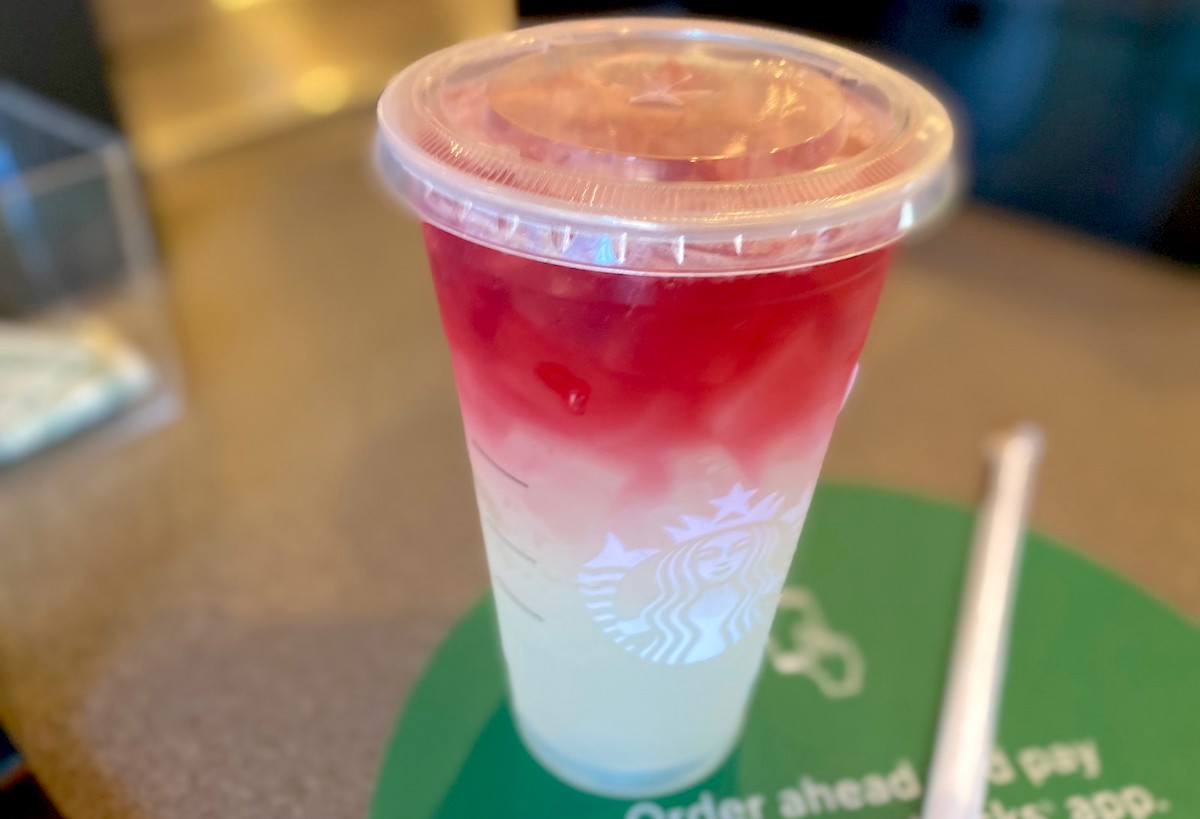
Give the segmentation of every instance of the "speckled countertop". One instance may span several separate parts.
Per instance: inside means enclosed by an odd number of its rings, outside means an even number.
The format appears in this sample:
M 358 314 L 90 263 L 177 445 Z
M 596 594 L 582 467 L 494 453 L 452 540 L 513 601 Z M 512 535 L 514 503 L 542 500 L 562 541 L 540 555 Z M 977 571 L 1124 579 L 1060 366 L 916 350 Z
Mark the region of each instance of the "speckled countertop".
M 363 112 L 158 175 L 154 191 L 170 278 L 170 296 L 188 380 L 188 405 L 179 422 L 117 449 L 82 442 L 0 477 L 0 715 L 67 819 L 346 819 L 363 816 L 392 719 L 425 658 L 455 618 L 487 583 L 448 363 L 415 225 L 399 217 L 375 188 L 366 156 L 373 123 Z M 1182 269 L 993 211 L 970 206 L 935 237 L 909 248 L 888 286 L 858 382 L 830 451 L 826 473 L 972 501 L 979 481 L 978 440 L 993 424 L 1026 414 L 1044 422 L 1051 442 L 1035 513 L 1036 525 L 1133 578 L 1194 617 L 1200 615 L 1200 277 Z

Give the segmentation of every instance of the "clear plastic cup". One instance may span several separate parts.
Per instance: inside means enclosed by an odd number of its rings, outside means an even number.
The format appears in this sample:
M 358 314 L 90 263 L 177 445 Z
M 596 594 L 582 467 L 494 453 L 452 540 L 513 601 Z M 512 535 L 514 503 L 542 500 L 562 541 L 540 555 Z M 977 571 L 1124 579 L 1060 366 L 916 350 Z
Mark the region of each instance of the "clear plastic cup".
M 783 31 L 703 19 L 591 19 L 547 25 L 459 45 L 420 60 L 393 79 L 379 103 L 381 167 L 386 178 L 420 216 L 458 386 L 517 726 L 531 753 L 559 778 L 584 790 L 621 798 L 655 795 L 692 785 L 719 767 L 737 739 L 775 608 L 838 411 L 849 387 L 896 240 L 943 204 L 950 190 L 952 125 L 942 105 L 909 78 L 849 50 Z

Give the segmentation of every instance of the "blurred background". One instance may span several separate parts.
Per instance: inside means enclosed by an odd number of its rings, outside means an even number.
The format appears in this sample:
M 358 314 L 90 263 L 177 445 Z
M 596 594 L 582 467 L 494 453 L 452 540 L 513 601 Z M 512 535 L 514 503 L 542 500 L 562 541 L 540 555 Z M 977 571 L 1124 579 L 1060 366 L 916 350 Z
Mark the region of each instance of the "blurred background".
M 469 481 L 458 449 L 445 472 L 439 442 L 458 441 L 452 391 L 426 285 L 393 274 L 397 259 L 420 259 L 418 246 L 371 186 L 366 158 L 374 103 L 388 77 L 414 57 L 461 39 L 578 13 L 699 14 L 769 21 L 845 42 L 925 79 L 957 109 L 975 203 L 943 242 L 921 251 L 879 320 L 875 382 L 865 376 L 860 405 L 849 408 L 833 469 L 969 497 L 971 479 L 943 477 L 994 415 L 1036 407 L 1051 428 L 1051 451 L 1063 454 L 1047 485 L 1063 487 L 1045 520 L 1182 606 L 1200 606 L 1192 543 L 1195 436 L 1197 293 L 1200 258 L 1200 0 L 847 0 L 825 3 L 699 0 L 636 6 L 591 0 L 93 0 L 3 0 L 0 9 L 0 153 L 0 319 L 50 329 L 93 353 L 77 323 L 99 317 L 121 337 L 120 356 L 103 355 L 104 410 L 75 408 L 43 437 L 47 445 L 159 392 L 184 419 L 147 444 L 143 422 L 114 449 L 85 443 L 0 472 L 0 592 L 0 715 L 65 816 L 184 816 L 164 808 L 187 785 L 174 778 L 201 759 L 235 785 L 287 794 L 289 777 L 223 746 L 204 753 L 162 739 L 206 730 L 169 692 L 235 690 L 228 677 L 206 689 L 190 667 L 137 692 L 137 713 L 121 717 L 121 676 L 168 645 L 206 635 L 200 614 L 214 601 L 243 617 L 319 612 L 338 622 L 391 595 L 388 578 L 430 571 L 418 556 L 391 554 L 393 532 L 437 530 L 475 549 L 475 523 L 433 520 L 434 511 L 394 511 L 393 496 L 468 497 Z M 400 661 L 372 673 L 407 681 L 439 631 L 484 583 L 478 555 L 465 581 L 446 590 Z M 32 786 L 16 753 L 0 742 L 0 816 L 45 819 L 55 810 Z M 352 808 L 365 798 L 377 736 L 371 733 L 329 763 L 329 781 L 354 782 Z M 214 733 L 252 724 L 267 735 L 294 721 L 258 708 L 220 712 Z M 902 357 L 930 360 L 961 341 L 952 385 L 901 369 Z M 305 795 L 306 816 L 350 816 L 336 787 Z M 941 435 L 905 447 L 889 430 L 920 416 Z M 263 645 L 234 638 L 213 649 L 230 664 L 264 656 Z M 303 663 L 274 643 L 272 680 L 306 679 Z M 1172 563 L 1126 546 L 1148 528 L 1173 550 Z M 391 641 L 375 634 L 328 638 L 321 669 L 355 640 Z M 349 530 L 369 558 L 350 567 L 337 550 Z M 394 690 L 387 686 L 371 714 L 391 714 Z M 1118 407 L 1091 427 L 1075 422 L 1100 407 Z M 311 694 L 303 701 L 257 696 L 311 714 Z M 1092 511 L 1111 502 L 1126 516 L 1103 521 Z M 237 547 L 282 542 L 251 558 Z M 145 645 L 115 642 L 116 634 L 145 634 Z M 378 534 L 360 532 L 362 519 L 379 519 Z M 1118 432 L 1153 428 L 1143 442 Z M 40 653 L 50 639 L 61 641 L 49 661 Z M 199 815 L 242 816 L 226 808 Z
M 517 8 L 461 0 L 433 3 L 383 2 L 379 0 L 53 0 L 7 0 L 0 35 L 0 73 L 127 132 L 142 166 L 152 171 L 302 125 L 309 118 L 369 107 L 402 53 L 431 49 L 449 32 L 462 38 L 493 30 L 518 15 L 524 22 L 580 13 L 651 13 L 737 16 L 799 28 L 843 40 L 935 80 L 964 113 L 975 194 L 984 199 L 1141 248 L 1192 261 L 1200 259 L 1197 245 L 1200 187 L 1200 4 L 1193 0 L 884 0 L 780 6 L 758 0 L 733 4 L 711 0 L 638 6 L 607 0 L 522 0 Z

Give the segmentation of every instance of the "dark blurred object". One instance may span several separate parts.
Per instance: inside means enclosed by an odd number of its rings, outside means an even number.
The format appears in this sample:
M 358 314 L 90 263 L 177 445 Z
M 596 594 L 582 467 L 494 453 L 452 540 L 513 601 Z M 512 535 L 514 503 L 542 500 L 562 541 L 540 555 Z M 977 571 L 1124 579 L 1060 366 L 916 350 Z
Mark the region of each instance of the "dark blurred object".
M 104 65 L 93 23 L 86 0 L 0 0 L 0 75 L 54 99 L 99 121 L 115 126 L 117 119 L 106 82 Z
M 690 0 L 683 5 L 690 11 L 708 16 L 732 17 L 781 23 L 808 31 L 829 34 L 841 39 L 872 41 L 878 38 L 893 0 L 854 0 L 850 2 L 838 2 L 787 4 L 782 5 L 771 0 L 739 0 L 736 4 L 717 0 Z
M 10 788 L 23 774 L 22 761 L 15 748 L 4 733 L 0 730 L 0 792 Z
M 17 86 L 0 80 L 0 316 L 17 314 L 54 303 L 119 279 L 134 262 L 127 237 L 139 231 L 131 205 L 132 165 L 117 134 Z
M 855 2 L 778 5 L 757 0 L 721 4 L 715 0 L 693 0 L 674 6 L 648 6 L 641 10 L 687 12 L 761 20 L 830 35 L 871 52 L 893 52 L 891 61 L 903 69 L 932 72 L 966 114 L 963 145 L 971 152 L 975 193 L 983 198 L 1182 259 L 1200 263 L 1200 12 L 1198 0 L 859 0 Z M 549 16 L 582 10 L 635 11 L 624 4 L 590 0 L 521 0 L 521 15 Z
M 62 819 L 32 776 L 25 775 L 16 780 L 11 786 L 0 789 L 0 815 L 6 819 Z
M 989 200 L 1037 213 L 1131 244 L 1162 249 L 1197 260 L 1195 234 L 1200 228 L 1194 207 L 1186 204 L 1188 179 L 1195 174 L 1200 153 L 1200 4 L 1191 0 L 900 0 L 893 2 L 879 36 L 881 43 L 932 70 L 957 94 L 970 120 L 976 192 Z
M 1155 241 L 1154 248 L 1162 254 L 1179 260 L 1200 263 L 1200 161 L 1193 168 L 1191 179 L 1175 207 L 1163 225 Z
M 0 731 L 0 817 L 7 819 L 61 819 L 41 790 L 24 767 L 19 755 L 6 736 Z

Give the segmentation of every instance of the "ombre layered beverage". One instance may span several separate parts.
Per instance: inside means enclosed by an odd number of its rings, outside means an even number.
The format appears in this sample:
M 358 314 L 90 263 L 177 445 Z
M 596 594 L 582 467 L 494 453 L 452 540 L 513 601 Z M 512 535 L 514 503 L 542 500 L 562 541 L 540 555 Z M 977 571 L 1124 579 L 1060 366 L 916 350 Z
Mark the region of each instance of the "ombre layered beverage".
M 886 67 L 839 47 L 772 29 L 705 21 L 656 19 L 591 20 L 542 26 L 453 47 L 412 65 L 394 80 L 379 103 L 383 172 L 420 217 L 455 372 L 518 730 L 532 754 L 562 780 L 612 797 L 655 795 L 691 785 L 717 768 L 736 742 L 770 624 L 838 412 L 850 387 L 896 241 L 944 202 L 949 186 L 951 126 L 943 108 L 917 84 Z

